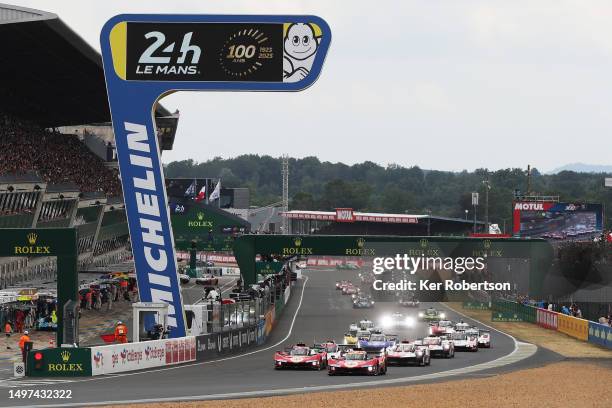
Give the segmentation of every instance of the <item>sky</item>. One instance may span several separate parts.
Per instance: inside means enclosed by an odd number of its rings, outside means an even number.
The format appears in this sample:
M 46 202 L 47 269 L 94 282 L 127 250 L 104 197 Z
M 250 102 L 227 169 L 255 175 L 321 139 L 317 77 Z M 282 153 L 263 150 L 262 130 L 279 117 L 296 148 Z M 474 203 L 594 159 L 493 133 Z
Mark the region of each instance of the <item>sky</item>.
M 316 14 L 328 21 L 332 31 L 332 43 L 320 78 L 311 88 L 299 93 L 176 93 L 161 101 L 170 110 L 180 109 L 180 120 L 173 151 L 164 152 L 163 162 L 190 158 L 199 162 L 218 156 L 225 158 L 250 153 L 297 157 L 316 156 L 321 160 L 351 164 L 366 161 L 452 171 L 534 166 L 544 172 L 569 163 L 612 164 L 612 78 L 612 2 L 589 0 L 479 0 L 365 1 L 323 0 L 177 1 L 13 0 L 8 3 L 53 12 L 99 51 L 99 31 L 108 18 L 121 13 L 244 14 Z

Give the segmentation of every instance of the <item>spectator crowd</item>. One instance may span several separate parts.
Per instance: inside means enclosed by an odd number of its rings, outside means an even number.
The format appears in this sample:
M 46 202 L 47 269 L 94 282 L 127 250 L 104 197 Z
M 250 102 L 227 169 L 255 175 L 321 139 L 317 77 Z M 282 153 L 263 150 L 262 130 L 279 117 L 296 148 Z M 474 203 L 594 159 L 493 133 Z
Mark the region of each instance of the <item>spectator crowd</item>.
M 106 167 L 103 160 L 94 155 L 75 135 L 66 135 L 56 132 L 42 129 L 32 124 L 22 122 L 0 114 L 0 170 L 0 175 L 19 175 L 34 171 L 46 182 L 53 184 L 74 183 L 79 187 L 81 192 L 102 192 L 109 196 L 116 196 L 121 195 L 121 187 L 117 171 Z

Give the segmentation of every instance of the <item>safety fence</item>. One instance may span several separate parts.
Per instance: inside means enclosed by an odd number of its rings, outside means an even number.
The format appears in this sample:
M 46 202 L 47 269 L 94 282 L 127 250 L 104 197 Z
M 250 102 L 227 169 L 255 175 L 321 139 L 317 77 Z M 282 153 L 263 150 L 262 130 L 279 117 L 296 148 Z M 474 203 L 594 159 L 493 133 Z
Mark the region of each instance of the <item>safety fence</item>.
M 612 349 L 612 327 L 560 313 L 532 306 L 510 301 L 496 300 L 491 303 L 492 321 L 503 321 L 526 322 L 534 323 L 541 327 L 563 333 L 577 339 Z
M 208 361 L 239 353 L 264 343 L 270 335 L 286 305 L 290 300 L 291 286 L 287 286 L 257 321 L 250 321 L 242 327 L 219 332 L 173 339 L 165 339 L 131 343 L 116 344 L 86 348 L 55 348 L 29 351 L 27 363 L 27 375 L 35 377 L 51 377 L 58 376 L 67 377 L 112 374 L 200 361 Z

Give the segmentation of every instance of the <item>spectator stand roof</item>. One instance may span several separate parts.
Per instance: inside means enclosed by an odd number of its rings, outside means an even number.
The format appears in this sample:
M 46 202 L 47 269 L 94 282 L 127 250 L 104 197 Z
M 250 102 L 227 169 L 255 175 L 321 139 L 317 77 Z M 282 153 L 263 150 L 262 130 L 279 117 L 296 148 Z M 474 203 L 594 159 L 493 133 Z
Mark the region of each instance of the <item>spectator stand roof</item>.
M 446 221 L 462 223 L 473 225 L 475 221 L 459 218 L 445 217 L 425 214 L 423 215 L 399 214 L 371 213 L 352 211 L 352 217 L 350 220 L 342 219 L 338 219 L 338 212 L 326 211 L 315 211 L 294 210 L 281 213 L 282 216 L 292 219 L 303 220 L 328 221 L 335 222 L 358 222 L 381 223 L 420 224 L 418 223 L 426 222 L 429 217 L 432 220 Z M 478 226 L 484 224 L 482 221 L 477 221 Z
M 110 114 L 102 63 L 100 54 L 60 19 L 56 14 L 12 5 L 0 4 L 0 37 L 2 41 L 3 52 L 0 58 L 0 111 L 15 117 L 25 119 L 47 128 L 95 123 L 110 123 Z M 176 117 L 158 103 L 155 116 L 171 118 Z M 162 132 L 164 138 L 171 137 L 173 140 L 177 122 L 168 120 L 163 125 L 174 125 L 174 130 Z M 162 140 L 164 147 L 172 146 L 172 141 Z

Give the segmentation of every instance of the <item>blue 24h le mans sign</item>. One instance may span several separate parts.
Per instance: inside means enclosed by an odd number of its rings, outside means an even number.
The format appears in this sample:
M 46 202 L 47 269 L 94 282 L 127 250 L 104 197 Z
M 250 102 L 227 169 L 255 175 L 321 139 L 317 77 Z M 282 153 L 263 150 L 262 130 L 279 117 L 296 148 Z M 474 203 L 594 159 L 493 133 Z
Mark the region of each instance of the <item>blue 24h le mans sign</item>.
M 130 234 L 141 301 L 148 302 L 167 302 L 169 306 L 169 322 L 172 337 L 185 336 L 185 321 L 162 171 L 153 113 L 155 103 L 161 97 L 176 90 L 279 91 L 300 91 L 311 85 L 319 75 L 331 41 L 331 33 L 326 21 L 314 16 L 160 15 L 119 15 L 108 21 L 102 29 L 101 44 L 104 68 Z

